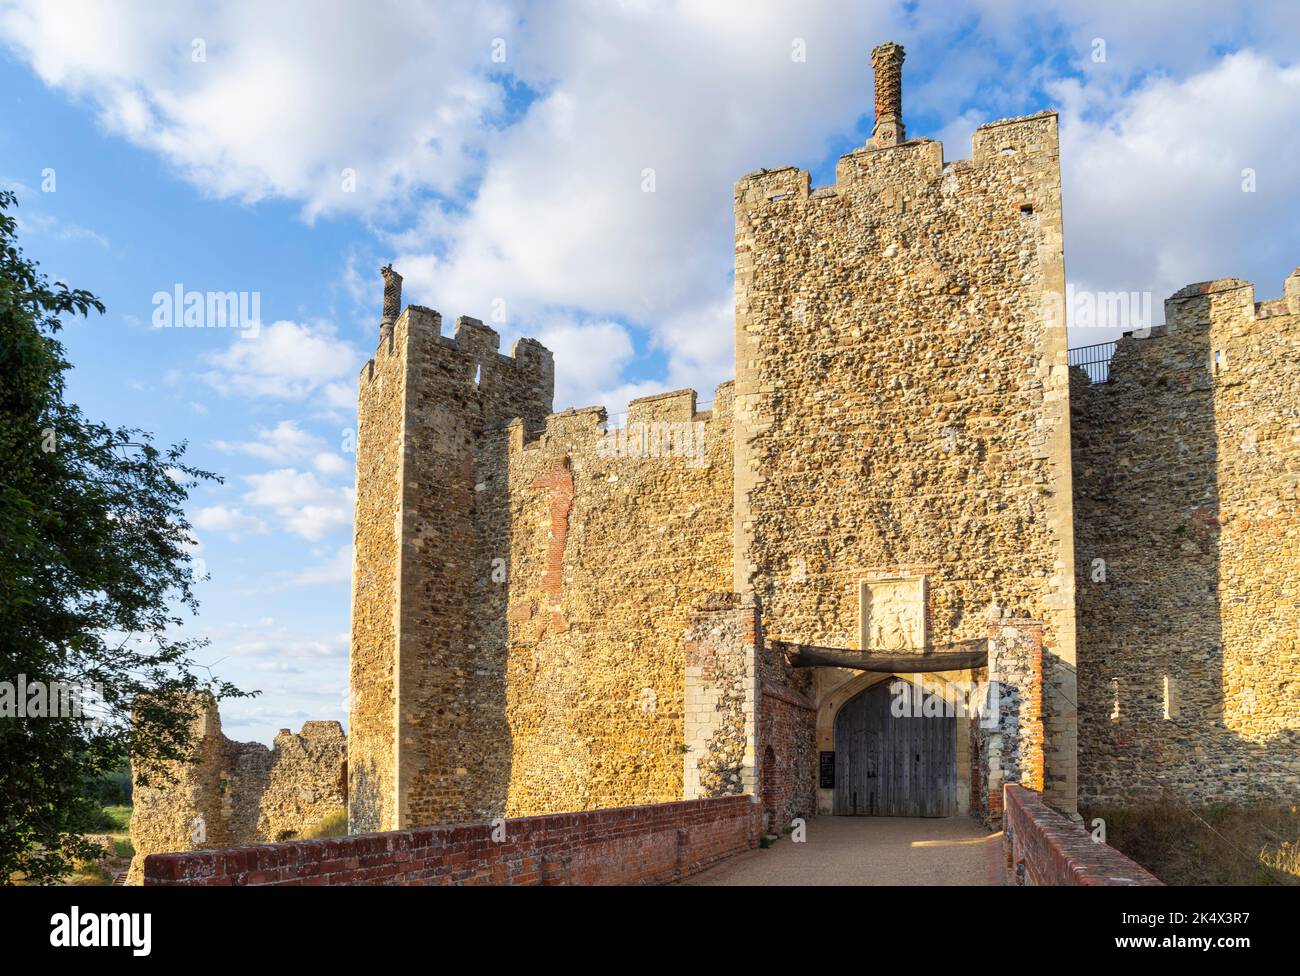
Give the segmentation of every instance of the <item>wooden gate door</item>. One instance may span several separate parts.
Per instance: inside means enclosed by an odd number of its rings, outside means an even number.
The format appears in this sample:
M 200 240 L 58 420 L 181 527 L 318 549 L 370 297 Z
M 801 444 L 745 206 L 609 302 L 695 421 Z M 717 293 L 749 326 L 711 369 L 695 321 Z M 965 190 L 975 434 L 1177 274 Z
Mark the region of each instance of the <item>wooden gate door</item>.
M 862 691 L 839 710 L 835 720 L 835 779 L 833 812 L 838 815 L 921 817 L 944 817 L 956 814 L 955 717 L 949 715 L 930 717 L 895 717 L 891 712 L 893 680 L 887 680 Z

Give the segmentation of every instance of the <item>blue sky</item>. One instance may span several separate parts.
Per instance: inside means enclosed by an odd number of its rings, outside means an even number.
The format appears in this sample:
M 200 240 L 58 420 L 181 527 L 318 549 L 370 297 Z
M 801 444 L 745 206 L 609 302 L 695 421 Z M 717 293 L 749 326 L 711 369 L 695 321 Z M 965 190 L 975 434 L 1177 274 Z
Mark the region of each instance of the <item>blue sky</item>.
M 406 301 L 495 320 L 504 342 L 534 334 L 558 353 L 557 407 L 603 403 L 616 412 L 633 396 L 690 385 L 705 399 L 731 374 L 732 182 L 760 166 L 800 165 L 828 184 L 838 155 L 864 143 L 871 121 L 870 47 L 888 38 L 906 45 L 904 113 L 909 135 L 943 139 L 948 160 L 968 156 L 970 132 L 984 122 L 1052 107 L 1061 111 L 1067 277 L 1079 290 L 1150 292 L 1158 322 L 1161 300 L 1184 283 L 1227 275 L 1254 279 L 1264 300 L 1300 262 L 1300 32 L 1292 3 L 1260 3 L 1238 12 L 1210 3 L 745 3 L 521 3 L 109 4 L 0 2 L 0 181 L 19 190 L 22 244 L 49 274 L 99 294 L 109 312 L 68 329 L 72 397 L 97 419 L 150 429 L 160 442 L 190 441 L 192 462 L 225 475 L 225 484 L 198 490 L 189 504 L 209 580 L 192 630 L 213 640 L 204 662 L 262 697 L 223 709 L 227 735 L 268 741 L 278 728 L 345 715 L 355 378 L 377 339 L 380 265 L 393 260 L 406 277 Z M 259 293 L 262 328 L 254 339 L 223 329 L 154 329 L 152 297 L 181 283 L 186 289 Z M 1115 329 L 1074 330 L 1072 345 L 1107 339 Z M 655 192 L 643 193 L 645 169 L 654 169 Z

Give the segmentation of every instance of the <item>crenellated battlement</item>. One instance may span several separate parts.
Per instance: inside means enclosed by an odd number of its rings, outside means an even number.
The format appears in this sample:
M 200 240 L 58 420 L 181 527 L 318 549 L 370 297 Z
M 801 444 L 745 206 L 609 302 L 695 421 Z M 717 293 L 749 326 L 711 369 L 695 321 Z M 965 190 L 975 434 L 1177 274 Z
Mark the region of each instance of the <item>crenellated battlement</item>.
M 396 335 L 436 340 L 438 346 L 455 352 L 470 359 L 478 366 L 485 364 L 541 374 L 553 374 L 554 362 L 552 352 L 534 338 L 517 339 L 509 354 L 500 353 L 500 334 L 479 319 L 469 316 L 461 316 L 456 319 L 452 336 L 442 335 L 442 316 L 440 312 L 420 305 L 409 305 L 397 317 L 391 329 L 382 330 L 375 357 L 394 354 Z M 375 358 L 371 358 L 363 367 L 362 380 L 367 381 L 373 378 Z
M 1167 322 L 1200 318 L 1236 316 L 1242 319 L 1260 320 L 1289 315 L 1300 315 L 1300 267 L 1284 280 L 1281 297 L 1256 302 L 1256 285 L 1248 280 L 1236 278 L 1223 278 L 1190 284 L 1174 293 L 1165 302 Z
M 531 426 L 516 417 L 505 424 L 510 451 L 541 449 L 545 445 L 561 444 L 573 450 L 608 442 L 634 430 L 639 437 L 648 432 L 671 437 L 688 425 L 708 425 L 718 421 L 730 419 L 734 381 L 727 381 L 716 388 L 712 409 L 698 410 L 698 393 L 693 389 L 680 389 L 630 400 L 628 411 L 620 416 L 622 424 L 611 426 L 608 409 L 601 405 L 567 409 L 547 415 L 542 426 Z
M 1124 332 L 1116 342 L 1108 365 L 1108 382 L 1091 385 L 1081 367 L 1071 367 L 1077 384 L 1072 395 L 1119 398 L 1130 394 L 1119 390 L 1125 385 L 1165 387 L 1176 375 L 1180 382 L 1207 389 L 1234 383 L 1244 370 L 1268 370 L 1270 362 L 1281 353 L 1275 343 L 1293 341 L 1300 315 L 1300 268 L 1285 279 L 1281 297 L 1256 302 L 1256 284 L 1244 279 L 1227 277 L 1189 284 L 1173 293 L 1165 302 L 1165 324 Z
M 972 136 L 970 157 L 945 161 L 943 142 L 919 137 L 887 147 L 863 146 L 839 157 L 834 184 L 812 188 L 810 172 L 793 166 L 759 169 L 740 178 L 734 188 L 738 210 L 743 203 L 750 210 L 760 210 L 764 204 L 785 201 L 809 203 L 839 199 L 852 201 L 856 206 L 882 204 L 887 210 L 893 206 L 888 190 L 903 184 L 942 184 L 946 196 L 956 188 L 955 183 L 983 167 L 1012 172 L 1040 165 L 1042 158 L 1055 159 L 1058 152 L 1058 114 L 1050 109 L 1036 114 L 996 121 L 980 126 Z

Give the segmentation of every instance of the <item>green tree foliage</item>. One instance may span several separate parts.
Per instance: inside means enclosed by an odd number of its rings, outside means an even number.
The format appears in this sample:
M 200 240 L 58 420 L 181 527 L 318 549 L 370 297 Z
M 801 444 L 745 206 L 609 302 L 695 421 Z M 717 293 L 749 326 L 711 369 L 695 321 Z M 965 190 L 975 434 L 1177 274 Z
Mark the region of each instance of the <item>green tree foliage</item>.
M 94 782 L 135 757 L 144 772 L 165 777 L 166 763 L 191 759 L 191 720 L 197 692 L 224 698 L 245 694 L 205 672 L 192 656 L 205 642 L 175 637 L 183 613 L 197 609 L 191 530 L 182 507 L 190 489 L 217 476 L 184 463 L 185 443 L 160 450 L 143 431 L 94 423 L 65 398 L 65 374 L 70 367 L 58 337 L 62 317 L 105 311 L 93 294 L 48 281 L 17 245 L 13 193 L 0 191 L 0 683 L 67 682 L 99 688 L 103 700 L 81 717 L 0 717 L 0 885 L 19 872 L 30 882 L 52 881 L 70 872 L 73 860 L 94 854 L 78 835 L 96 811 Z

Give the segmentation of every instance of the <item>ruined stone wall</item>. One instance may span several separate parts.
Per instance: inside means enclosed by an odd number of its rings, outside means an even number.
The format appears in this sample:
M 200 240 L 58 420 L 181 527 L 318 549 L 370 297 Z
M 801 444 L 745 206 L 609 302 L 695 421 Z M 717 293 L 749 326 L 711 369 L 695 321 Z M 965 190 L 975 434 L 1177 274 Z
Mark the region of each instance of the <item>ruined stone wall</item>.
M 1125 337 L 1117 345 L 1106 384 L 1093 385 L 1076 369 L 1072 389 L 1079 600 L 1081 802 L 1100 803 L 1148 802 L 1165 794 L 1192 804 L 1300 797 L 1300 509 L 1300 279 L 1299 272 L 1287 278 L 1283 298 L 1257 304 L 1251 284 L 1231 278 L 1187 287 L 1166 302 L 1166 324 L 1147 338 Z
M 142 770 L 133 767 L 133 810 L 131 822 L 131 838 L 135 853 L 128 876 L 128 884 L 141 884 L 144 857 L 153 853 L 209 849 L 283 840 L 298 836 L 345 806 L 347 740 L 337 721 L 308 721 L 297 735 L 281 729 L 271 749 L 258 742 L 234 742 L 223 735 L 217 705 L 210 699 L 199 706 L 192 724 L 196 762 L 168 764 L 170 781 L 154 771 L 148 787 L 141 782 Z
M 885 149 L 861 149 L 840 159 L 835 185 L 810 191 L 808 173 L 791 168 L 752 173 L 736 185 L 736 426 L 735 589 L 759 594 L 768 638 L 843 647 L 859 646 L 859 581 L 869 577 L 923 576 L 924 629 L 933 643 L 984 637 L 991 612 L 1043 620 L 1048 672 L 1048 797 L 1062 809 L 1073 810 L 1075 793 L 1073 557 L 1066 337 L 1060 313 L 1063 278 L 1057 120 L 1053 113 L 984 126 L 975 133 L 973 159 L 944 164 L 941 144 L 918 139 Z

